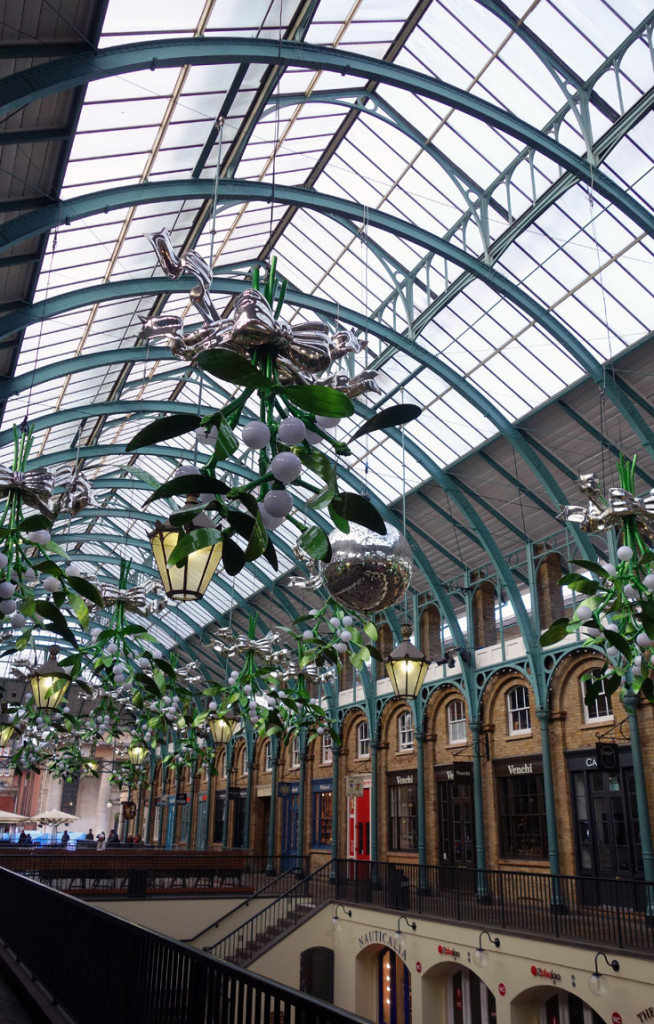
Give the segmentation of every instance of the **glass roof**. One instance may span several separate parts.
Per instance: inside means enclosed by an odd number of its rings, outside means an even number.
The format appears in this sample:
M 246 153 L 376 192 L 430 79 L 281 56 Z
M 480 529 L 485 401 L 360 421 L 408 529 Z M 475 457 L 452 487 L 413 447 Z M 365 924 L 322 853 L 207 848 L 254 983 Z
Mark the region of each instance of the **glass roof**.
M 144 235 L 167 227 L 177 249 L 194 248 L 214 265 L 216 304 L 220 310 L 232 300 L 220 281 L 247 281 L 250 266 L 274 253 L 295 297 L 283 314 L 295 323 L 322 315 L 354 325 L 369 342 L 357 358 L 361 368 L 378 367 L 384 398 L 418 403 L 425 412 L 407 427 L 404 451 L 397 433 L 355 441 L 345 467 L 388 506 L 434 479 L 558 396 L 647 336 L 654 321 L 652 237 L 621 208 L 623 194 L 651 218 L 654 199 L 651 147 L 651 12 L 644 0 L 576 0 L 423 2 L 412 0 L 319 0 L 314 2 L 203 0 L 110 0 L 98 46 L 169 44 L 175 38 L 294 41 L 385 61 L 398 69 L 436 77 L 480 105 L 475 114 L 413 88 L 339 70 L 283 66 L 251 61 L 161 67 L 156 45 L 144 51 L 143 70 L 89 80 L 62 183 L 63 203 L 104 190 L 146 187 L 79 217 L 73 204 L 47 241 L 33 302 L 46 304 L 46 317 L 26 328 L 14 370 L 28 385 L 7 400 L 1 429 L 27 418 L 38 427 L 32 456 L 46 462 L 82 458 L 103 514 L 78 520 L 67 541 L 103 561 L 109 542 L 91 543 L 94 532 L 145 541 L 149 526 L 139 512 L 147 495 L 130 466 L 164 481 L 174 470 L 178 452 L 126 456 L 123 447 L 155 410 L 142 403 L 175 403 L 201 409 L 223 401 L 227 391 L 151 343 L 145 359 L 123 363 L 121 353 L 135 348 L 142 318 L 157 310 L 192 317 L 186 289 L 163 296 L 153 251 Z M 184 636 L 263 589 L 270 568 L 257 564 L 252 571 L 214 583 L 200 609 L 174 625 Z M 562 166 L 552 148 L 556 142 L 589 170 L 587 180 Z M 44 381 L 35 371 L 80 356 L 64 374 Z M 320 200 L 307 206 L 283 191 L 298 186 L 313 190 Z M 150 201 L 147 185 L 177 182 L 169 198 Z M 279 573 L 292 568 L 293 530 L 287 529 Z M 252 181 L 269 186 L 267 196 L 242 198 Z M 55 315 L 56 299 L 93 289 Z M 85 356 L 113 352 L 106 365 L 85 365 Z M 523 126 L 538 130 L 535 147 L 520 140 Z M 195 181 L 207 183 L 202 196 L 184 188 Z M 145 553 L 116 541 L 117 552 Z M 165 516 L 165 503 L 148 511 Z M 200 445 L 190 459 L 205 458 Z

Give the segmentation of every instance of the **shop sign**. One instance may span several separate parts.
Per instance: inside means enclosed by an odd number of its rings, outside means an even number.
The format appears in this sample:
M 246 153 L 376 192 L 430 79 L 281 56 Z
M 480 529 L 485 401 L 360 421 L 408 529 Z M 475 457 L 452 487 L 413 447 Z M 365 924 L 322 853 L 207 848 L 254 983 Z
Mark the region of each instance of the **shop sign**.
M 461 954 L 459 950 L 456 950 L 450 947 L 439 945 L 438 948 L 438 952 L 440 955 L 449 956 L 455 958 L 460 958 Z
M 178 793 L 175 797 L 175 803 L 179 805 L 185 805 L 188 799 L 187 794 Z
M 299 782 L 294 782 L 292 783 L 280 783 L 278 786 L 278 796 L 282 797 L 299 793 Z
M 543 771 L 542 762 L 542 758 L 539 756 L 524 760 L 506 759 L 494 762 L 494 772 L 496 777 L 518 777 L 530 775 L 542 775 Z
M 532 976 L 548 979 L 554 981 L 561 981 L 561 975 L 549 969 L 532 965 L 530 969 Z
M 388 780 L 389 784 L 397 786 L 406 785 L 415 785 L 415 776 L 413 772 L 399 772 L 397 773 L 388 773 Z
M 623 1024 L 623 1019 L 620 1013 L 616 1011 L 613 1011 L 611 1019 L 611 1024 Z
M 500 996 L 505 996 L 506 992 L 506 987 L 504 983 L 500 983 L 498 987 L 498 991 Z
M 384 945 L 391 949 L 406 962 L 407 958 L 406 950 L 398 940 L 394 933 L 379 929 L 372 929 L 358 937 L 359 949 L 373 943 Z
M 639 1022 L 654 1020 L 654 1007 L 650 1007 L 636 1013 L 636 1016 Z M 618 1013 L 614 1013 L 612 1018 L 620 1017 L 620 1024 L 621 1024 L 622 1019 Z
M 452 781 L 459 784 L 472 782 L 472 769 L 471 765 L 455 765 L 453 771 L 453 777 Z
M 363 796 L 364 792 L 364 784 L 362 779 L 351 776 L 346 776 L 346 796 L 354 798 Z
M 313 780 L 312 787 L 314 792 L 330 792 L 332 789 L 332 780 L 330 777 L 329 779 Z

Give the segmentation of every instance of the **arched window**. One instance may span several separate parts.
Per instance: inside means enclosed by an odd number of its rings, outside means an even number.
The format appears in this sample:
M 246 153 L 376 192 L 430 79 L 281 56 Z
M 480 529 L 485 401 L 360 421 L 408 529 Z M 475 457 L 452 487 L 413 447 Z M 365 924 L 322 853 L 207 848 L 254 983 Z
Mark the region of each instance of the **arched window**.
M 527 687 L 523 686 L 515 686 L 509 692 L 507 696 L 509 727 L 509 734 L 513 735 L 531 732 L 531 725 L 529 691 Z
M 385 678 L 387 674 L 385 663 L 394 646 L 392 633 L 388 624 L 384 623 L 378 626 L 378 634 L 377 647 L 380 653 L 382 660 L 377 663 L 377 670 L 378 678 Z
M 589 724 L 600 721 L 609 721 L 614 719 L 612 708 L 611 696 L 606 694 L 604 680 L 600 680 L 598 689 L 598 683 L 594 681 L 586 680 L 581 683 L 582 689 L 582 696 L 585 722 Z M 588 701 L 588 690 L 592 685 L 595 695 L 592 700 Z
M 300 744 L 299 737 L 296 733 L 292 738 L 290 746 L 290 766 L 292 769 L 296 769 L 300 767 Z
M 272 742 L 269 739 L 264 746 L 264 755 L 263 759 L 264 767 L 263 769 L 264 773 L 271 773 L 273 769 Z
M 364 720 L 358 723 L 356 730 L 356 740 L 357 746 L 356 757 L 360 759 L 368 758 L 370 751 L 370 740 L 368 722 Z
M 322 737 L 322 764 L 333 764 L 333 752 L 332 735 L 326 730 Z
M 412 712 L 409 710 L 399 714 L 398 719 L 398 752 L 405 752 L 414 750 L 414 740 L 413 717 Z
M 447 707 L 448 743 L 453 744 L 465 743 L 466 739 L 466 724 L 465 705 L 463 700 L 455 699 L 450 702 Z

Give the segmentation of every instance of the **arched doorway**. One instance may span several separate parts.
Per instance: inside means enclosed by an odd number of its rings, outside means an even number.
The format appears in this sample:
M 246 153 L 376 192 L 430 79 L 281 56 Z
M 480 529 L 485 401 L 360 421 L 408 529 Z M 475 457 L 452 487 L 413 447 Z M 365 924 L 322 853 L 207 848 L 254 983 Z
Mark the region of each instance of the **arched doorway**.
M 462 966 L 451 975 L 449 987 L 449 1007 L 448 1024 L 495 1024 L 497 1019 L 496 1002 L 494 995 L 481 979 L 473 972 Z

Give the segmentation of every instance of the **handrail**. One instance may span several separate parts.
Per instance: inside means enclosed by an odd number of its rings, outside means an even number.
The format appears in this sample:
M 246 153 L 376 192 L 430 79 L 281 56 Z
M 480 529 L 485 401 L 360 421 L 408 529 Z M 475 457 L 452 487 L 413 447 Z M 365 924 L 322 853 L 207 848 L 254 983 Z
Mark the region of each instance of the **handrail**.
M 180 941 L 191 942 L 195 942 L 201 935 L 215 927 L 216 927 L 237 911 L 248 905 L 253 900 L 261 896 L 268 890 L 284 881 L 290 875 L 294 876 L 297 869 L 294 867 L 288 869 L 281 874 L 271 879 L 263 886 L 255 892 L 251 894 L 244 900 L 235 907 L 231 908 L 228 912 L 211 924 L 208 925 L 195 935 L 189 938 Z
M 255 1020 L 268 1024 L 297 1021 L 303 1024 L 369 1024 L 355 1014 L 234 965 L 217 960 L 198 949 L 140 926 L 6 869 L 0 867 L 0 940 L 47 994 L 77 1024 L 85 1024 L 92 1017 L 95 1024 L 151 1024 L 168 1020 L 180 1024 L 251 1024 Z M 102 994 L 89 1008 L 89 992 Z M 116 983 L 107 985 L 107 978 L 117 979 Z
M 327 863 L 302 880 L 272 903 L 212 945 L 203 947 L 204 951 L 223 959 L 230 959 L 245 949 L 268 931 L 279 928 L 280 922 L 288 916 L 288 905 L 290 900 L 292 913 L 296 912 L 298 899 L 309 897 L 319 902 L 318 892 L 322 892 L 322 887 L 316 886 L 317 882 L 327 880 L 328 888 L 324 890 L 323 899 L 328 899 L 331 895 L 330 869 L 331 865 Z

